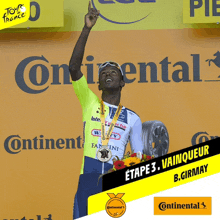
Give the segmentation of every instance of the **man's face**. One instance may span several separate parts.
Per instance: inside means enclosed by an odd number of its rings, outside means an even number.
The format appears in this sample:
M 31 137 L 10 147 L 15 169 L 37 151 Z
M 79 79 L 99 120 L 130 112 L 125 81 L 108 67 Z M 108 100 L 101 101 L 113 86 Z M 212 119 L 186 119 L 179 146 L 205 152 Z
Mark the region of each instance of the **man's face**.
M 100 72 L 99 77 L 99 90 L 108 89 L 119 89 L 119 88 L 124 86 L 124 81 L 122 80 L 122 76 L 119 69 L 116 67 L 111 66 L 107 66 Z

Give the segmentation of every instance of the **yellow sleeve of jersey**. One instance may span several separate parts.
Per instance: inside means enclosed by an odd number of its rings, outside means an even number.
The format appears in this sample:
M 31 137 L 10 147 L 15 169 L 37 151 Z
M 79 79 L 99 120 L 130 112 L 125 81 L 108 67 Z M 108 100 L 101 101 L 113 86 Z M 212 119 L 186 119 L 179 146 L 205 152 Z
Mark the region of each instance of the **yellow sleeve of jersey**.
M 84 75 L 80 78 L 80 79 L 76 81 L 72 81 L 72 84 L 75 92 L 79 100 L 83 110 L 84 110 L 90 106 L 91 106 L 93 102 L 98 100 L 98 97 L 90 90 L 88 86 L 87 81 Z

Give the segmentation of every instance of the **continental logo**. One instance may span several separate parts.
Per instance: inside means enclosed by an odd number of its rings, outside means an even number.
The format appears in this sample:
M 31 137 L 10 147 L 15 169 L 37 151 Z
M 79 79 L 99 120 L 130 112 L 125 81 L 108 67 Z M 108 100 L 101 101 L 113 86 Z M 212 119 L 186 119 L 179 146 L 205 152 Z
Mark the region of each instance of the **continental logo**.
M 100 17 L 105 20 L 112 23 L 117 24 L 131 24 L 142 21 L 143 20 L 148 17 L 149 14 L 153 11 L 152 4 L 148 4 L 151 3 L 156 3 L 156 0 L 91 0 L 92 4 L 95 9 L 99 9 L 101 13 L 100 12 Z M 138 11 L 138 13 L 134 13 L 134 11 Z M 111 12 L 114 11 L 114 13 Z
M 107 193 L 107 195 L 111 198 L 107 201 L 106 206 L 106 211 L 108 215 L 112 217 L 117 218 L 121 217 L 125 212 L 126 210 L 126 206 L 125 202 L 121 199 L 124 195 L 124 193 L 119 193 L 116 195 L 113 193 Z
M 154 200 L 154 215 L 211 215 L 211 197 L 155 197 Z
M 21 152 L 21 151 L 38 150 L 40 151 L 45 150 L 49 150 L 76 149 L 80 149 L 82 148 L 81 144 L 81 140 L 82 140 L 80 136 L 75 139 L 71 138 L 60 138 L 56 139 L 50 138 L 44 138 L 44 136 L 43 135 L 37 136 L 31 139 L 23 139 L 18 135 L 10 135 L 5 139 L 4 143 L 4 147 L 7 153 L 12 154 L 17 154 Z
M 212 140 L 219 137 L 220 136 L 211 136 L 206 132 L 199 132 L 197 133 L 193 136 L 191 141 L 192 145 L 195 145 L 200 144 L 207 141 Z
M 219 78 L 210 80 L 203 80 L 200 75 L 201 65 L 200 54 L 191 54 L 192 61 L 191 65 L 183 61 L 171 62 L 168 56 L 160 61 L 148 62 L 143 61 L 136 63 L 126 62 L 121 65 L 124 75 L 124 79 L 125 83 L 134 83 L 135 81 L 138 83 L 167 83 L 165 84 L 174 83 L 178 83 L 207 82 L 220 81 Z M 32 56 L 26 58 L 19 63 L 15 71 L 15 80 L 18 87 L 23 91 L 30 94 L 38 94 L 46 91 L 49 87 L 54 85 L 71 84 L 71 81 L 69 71 L 69 66 L 66 64 L 50 64 L 48 60 L 43 56 Z M 102 63 L 98 63 L 94 64 L 93 62 L 95 58 L 90 55 L 86 57 L 87 62 L 82 65 L 82 72 L 86 75 L 88 84 L 95 84 L 94 78 L 94 74 L 97 74 L 98 68 Z M 212 59 L 204 60 L 204 65 L 210 66 L 213 62 L 217 67 L 220 66 L 220 53 L 215 53 L 216 58 Z
M 170 57 L 166 57 L 160 61 L 149 62 L 141 61 L 136 64 L 130 62 L 126 62 L 121 65 L 122 69 L 124 73 L 124 77 L 125 83 L 134 83 L 135 81 L 138 83 L 167 83 L 172 83 L 170 82 L 179 83 L 201 82 L 203 81 L 200 76 L 200 54 L 191 54 L 192 62 L 192 66 L 183 61 L 171 62 Z M 32 56 L 24 59 L 19 63 L 15 71 L 15 80 L 18 87 L 24 92 L 31 94 L 39 94 L 46 91 L 50 86 L 57 85 L 63 85 L 71 84 L 70 76 L 69 71 L 69 66 L 66 64 L 52 64 L 43 56 Z M 97 74 L 100 63 L 93 64 L 95 58 L 90 55 L 86 57 L 87 62 L 82 65 L 82 69 L 83 73 L 87 76 L 87 80 L 88 84 L 95 84 L 94 78 L 94 74 Z M 130 76 L 131 72 L 133 77 Z

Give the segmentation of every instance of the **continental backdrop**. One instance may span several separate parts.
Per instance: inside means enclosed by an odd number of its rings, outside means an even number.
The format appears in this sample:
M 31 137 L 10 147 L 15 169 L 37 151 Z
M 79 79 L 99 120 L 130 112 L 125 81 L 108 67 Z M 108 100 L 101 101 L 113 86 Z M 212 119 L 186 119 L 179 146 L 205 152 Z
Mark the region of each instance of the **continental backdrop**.
M 0 35 L 0 59 L 1 63 L 0 86 L 1 90 L 0 101 L 0 165 L 1 169 L 0 182 L 0 219 L 33 219 L 40 220 L 52 215 L 52 219 L 72 219 L 72 212 L 74 196 L 76 192 L 82 159 L 83 149 L 82 144 L 83 132 L 81 107 L 72 87 L 68 70 L 68 64 L 73 49 L 82 29 L 84 16 L 87 12 L 88 1 L 76 0 L 64 0 L 64 22 L 63 27 L 53 29 L 37 28 L 13 28 L 1 30 Z M 134 1 L 129 4 L 124 1 L 109 1 L 93 0 L 93 5 L 99 9 L 102 16 L 98 21 L 88 40 L 82 67 L 82 71 L 85 75 L 92 91 L 100 97 L 98 89 L 98 64 L 108 60 L 113 60 L 121 64 L 125 74 L 126 85 L 122 91 L 122 104 L 136 112 L 143 122 L 157 120 L 164 123 L 169 133 L 169 153 L 216 138 L 220 133 L 220 101 L 220 91 L 219 87 L 220 79 L 220 32 L 218 24 L 183 24 L 183 2 L 179 0 L 158 0 Z M 56 4 L 55 0 L 50 4 Z

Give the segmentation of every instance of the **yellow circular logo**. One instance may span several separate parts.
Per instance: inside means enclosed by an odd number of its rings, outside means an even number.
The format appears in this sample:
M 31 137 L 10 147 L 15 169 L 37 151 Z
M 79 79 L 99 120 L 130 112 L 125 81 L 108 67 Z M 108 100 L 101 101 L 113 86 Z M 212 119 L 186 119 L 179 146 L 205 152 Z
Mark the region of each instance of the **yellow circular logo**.
M 120 193 L 115 196 L 113 193 L 108 193 L 108 195 L 109 195 L 111 199 L 107 201 L 106 206 L 106 211 L 109 216 L 116 218 L 120 217 L 125 213 L 126 209 L 126 205 L 125 202 L 120 198 L 125 194 Z

